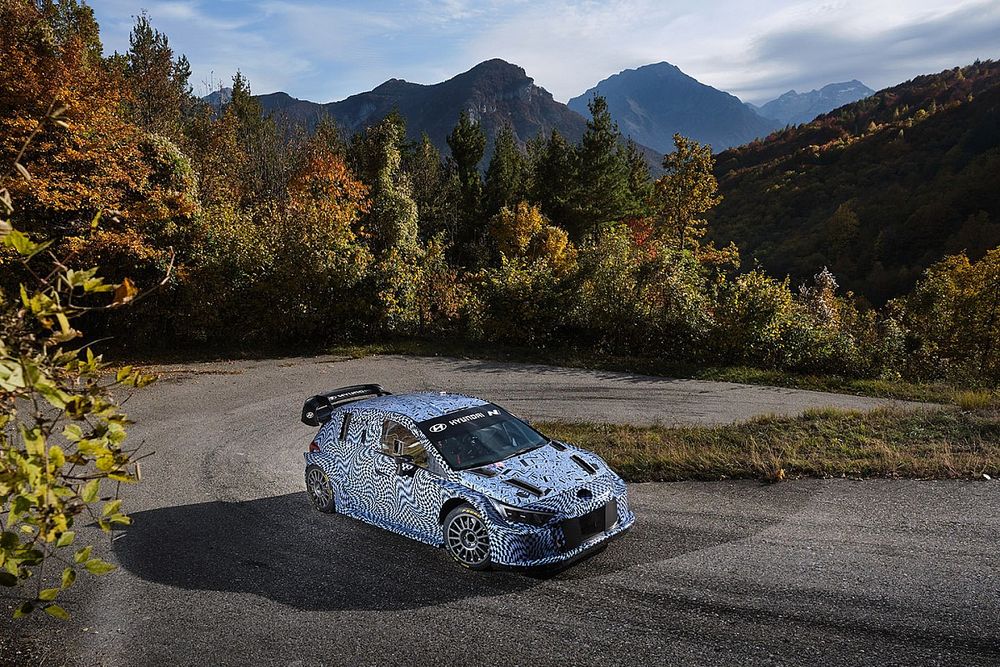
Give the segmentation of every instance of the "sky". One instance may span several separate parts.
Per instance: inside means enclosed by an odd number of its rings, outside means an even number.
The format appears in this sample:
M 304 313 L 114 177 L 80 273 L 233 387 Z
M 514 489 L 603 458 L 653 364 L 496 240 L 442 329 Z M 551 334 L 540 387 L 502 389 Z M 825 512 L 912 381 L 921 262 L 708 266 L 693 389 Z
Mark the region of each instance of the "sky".
M 835 0 L 812 2 L 781 0 L 621 0 L 606 2 L 558 0 L 411 0 L 407 2 L 288 0 L 91 0 L 106 52 L 125 51 L 134 17 L 145 10 L 155 28 L 166 34 L 175 52 L 186 54 L 192 65 L 194 91 L 201 95 L 228 83 L 238 68 L 248 77 L 255 93 L 283 91 L 295 97 L 320 102 L 334 101 L 372 88 L 392 77 L 425 84 L 443 81 L 489 58 L 501 58 L 518 65 L 563 103 L 623 69 L 666 60 L 702 82 L 759 105 L 793 88 L 801 93 L 829 83 L 857 79 L 876 90 L 916 76 L 988 58 L 1000 59 L 1000 0 Z

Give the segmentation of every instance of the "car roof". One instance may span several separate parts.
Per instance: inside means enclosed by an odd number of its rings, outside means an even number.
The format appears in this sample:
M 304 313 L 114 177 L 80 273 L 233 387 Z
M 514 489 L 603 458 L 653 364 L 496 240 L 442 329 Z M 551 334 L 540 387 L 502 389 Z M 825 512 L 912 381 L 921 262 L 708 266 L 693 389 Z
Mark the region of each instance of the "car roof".
M 353 409 L 374 409 L 401 414 L 417 422 L 442 416 L 455 411 L 477 406 L 488 404 L 488 402 L 475 397 L 459 394 L 443 392 L 423 392 L 425 393 L 395 394 L 376 397 L 355 402 L 348 405 L 342 409 L 349 411 Z

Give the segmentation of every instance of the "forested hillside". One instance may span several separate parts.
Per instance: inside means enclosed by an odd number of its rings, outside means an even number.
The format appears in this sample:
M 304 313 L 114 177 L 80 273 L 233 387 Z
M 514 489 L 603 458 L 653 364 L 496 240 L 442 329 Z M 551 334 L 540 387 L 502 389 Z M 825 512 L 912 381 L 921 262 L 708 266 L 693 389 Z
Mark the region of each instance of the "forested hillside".
M 712 216 L 711 237 L 721 242 L 736 241 L 746 262 L 756 259 L 770 272 L 799 280 L 811 276 L 817 266 L 828 266 L 844 286 L 879 303 L 908 291 L 926 268 L 944 256 L 965 251 L 976 259 L 1000 243 L 1000 63 L 988 61 L 913 79 L 825 115 L 808 124 L 779 132 L 765 139 L 718 155 L 716 169 L 724 199 Z
M 230 101 L 216 108 L 192 96 L 188 63 L 142 15 L 135 22 L 128 51 L 105 58 L 90 8 L 73 1 L 5 0 L 0 2 L 0 189 L 14 229 L 0 228 L 0 306 L 16 309 L 26 268 L 16 259 L 22 231 L 66 260 L 81 284 L 95 265 L 112 281 L 141 289 L 165 283 L 129 310 L 92 314 L 84 330 L 120 351 L 289 348 L 301 351 L 337 342 L 419 337 L 652 357 L 693 365 L 739 365 L 870 378 L 946 379 L 995 384 L 1000 377 L 1000 253 L 979 235 L 973 262 L 962 253 L 934 264 L 910 293 L 879 309 L 871 309 L 838 286 L 843 271 L 853 283 L 867 251 L 884 258 L 913 256 L 910 277 L 943 254 L 946 244 L 929 249 L 947 215 L 980 232 L 996 222 L 996 67 L 992 62 L 919 80 L 768 140 L 722 154 L 718 170 L 724 183 L 721 207 L 710 148 L 677 134 L 655 181 L 638 146 L 623 141 L 603 98 L 593 98 L 579 138 L 553 131 L 526 141 L 517 128 L 500 123 L 491 142 L 482 121 L 467 113 L 439 118 L 447 151 L 408 133 L 405 115 L 391 112 L 356 133 L 322 119 L 311 134 L 288 134 L 270 117 L 237 72 Z M 739 261 L 740 249 L 727 241 L 748 234 L 748 257 L 770 248 L 806 278 L 792 282 Z M 870 251 L 865 244 L 909 206 L 919 211 L 940 203 L 941 216 L 927 214 L 919 242 L 886 232 Z

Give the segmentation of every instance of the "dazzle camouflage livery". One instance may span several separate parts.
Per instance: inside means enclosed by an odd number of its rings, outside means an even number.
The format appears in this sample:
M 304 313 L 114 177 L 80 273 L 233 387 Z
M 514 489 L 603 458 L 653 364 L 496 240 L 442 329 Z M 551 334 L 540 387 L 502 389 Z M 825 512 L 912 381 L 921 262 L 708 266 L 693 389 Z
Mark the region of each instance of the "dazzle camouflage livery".
M 312 397 L 303 406 L 302 422 L 321 427 L 305 455 L 307 491 L 317 510 L 344 514 L 425 543 L 445 548 L 458 563 L 473 570 L 501 566 L 541 567 L 565 563 L 585 555 L 625 532 L 634 521 L 623 480 L 597 455 L 569 444 L 551 440 L 497 405 L 473 397 L 447 393 L 391 394 L 378 385 L 355 385 Z

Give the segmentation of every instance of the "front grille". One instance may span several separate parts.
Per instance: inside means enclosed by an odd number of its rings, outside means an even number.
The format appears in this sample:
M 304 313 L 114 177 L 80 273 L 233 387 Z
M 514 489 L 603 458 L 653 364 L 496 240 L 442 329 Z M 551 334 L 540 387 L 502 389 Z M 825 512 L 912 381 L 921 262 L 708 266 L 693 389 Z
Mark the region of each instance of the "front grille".
M 564 549 L 568 551 L 575 548 L 591 538 L 600 534 L 612 528 L 618 522 L 617 503 L 613 499 L 608 503 L 578 517 L 571 518 L 562 522 L 562 526 L 565 540 Z

